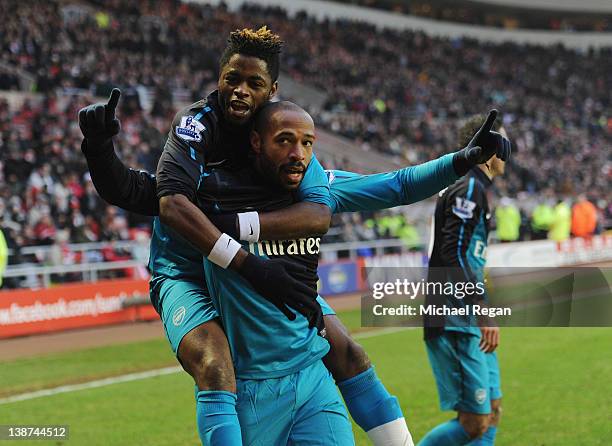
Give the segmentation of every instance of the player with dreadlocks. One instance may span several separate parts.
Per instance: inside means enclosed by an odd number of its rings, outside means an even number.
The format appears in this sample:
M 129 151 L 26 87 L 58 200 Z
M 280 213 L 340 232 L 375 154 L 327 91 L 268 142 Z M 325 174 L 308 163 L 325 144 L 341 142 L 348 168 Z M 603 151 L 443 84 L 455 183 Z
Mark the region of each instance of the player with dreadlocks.
M 221 234 L 193 203 L 204 194 L 209 203 L 211 198 L 204 189 L 197 190 L 219 166 L 230 169 L 242 167 L 248 158 L 250 123 L 255 112 L 273 96 L 277 89 L 279 38 L 263 28 L 257 31 L 245 30 L 233 32 L 220 63 L 219 90 L 177 114 L 159 164 L 157 181 L 147 173 L 128 170 L 115 156 L 111 138 L 120 130 L 114 114 L 119 92 L 112 93 L 109 103 L 90 106 L 80 112 L 80 123 L 85 139 L 83 145 L 94 183 L 102 197 L 111 203 L 132 211 L 150 215 L 161 215 L 155 220 L 150 264 L 153 274 L 151 285 L 152 300 L 165 323 L 166 333 L 183 367 L 193 376 L 197 386 L 198 427 L 204 444 L 239 444 L 240 432 L 236 415 L 236 387 L 231 358 L 226 338 L 202 277 L 201 253 L 207 254 L 209 260 L 223 267 L 229 264 L 245 278 L 258 293 L 267 298 L 290 318 L 295 316 L 285 305 L 303 314 L 314 325 L 319 319 L 320 306 L 310 307 L 308 290 L 299 289 L 298 298 L 288 294 L 286 287 L 295 285 L 289 276 L 282 276 L 287 266 L 281 262 L 265 261 L 241 250 L 227 233 L 246 241 L 295 239 L 325 233 L 329 222 L 329 192 L 326 179 L 314 155 L 307 169 L 294 165 L 282 166 L 287 179 L 302 182 L 296 195 L 298 202 L 284 209 L 264 213 L 248 212 L 215 217 L 214 221 L 226 234 Z M 324 361 L 338 383 L 350 411 L 357 423 L 370 433 L 376 444 L 408 444 L 409 434 L 397 400 L 389 394 L 375 374 L 363 349 L 351 339 L 331 308 L 319 299 L 323 307 L 325 324 L 331 349 Z M 445 158 L 446 170 L 433 168 L 425 175 L 430 182 L 448 181 L 448 171 L 453 179 L 463 156 Z M 391 188 L 407 188 L 398 179 L 416 177 L 390 174 L 384 180 L 397 203 L 409 197 Z M 276 264 L 276 270 L 265 269 L 268 263 Z M 362 195 L 373 203 L 374 197 Z M 266 276 L 274 280 L 262 283 Z

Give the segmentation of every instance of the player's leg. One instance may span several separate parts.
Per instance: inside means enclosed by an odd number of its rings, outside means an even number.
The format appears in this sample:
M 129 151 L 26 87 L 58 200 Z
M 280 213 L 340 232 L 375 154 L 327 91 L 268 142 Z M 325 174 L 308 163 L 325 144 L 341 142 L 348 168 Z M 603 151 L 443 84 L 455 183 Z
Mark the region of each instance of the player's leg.
M 202 391 L 226 391 L 236 394 L 236 385 L 233 366 L 228 341 L 218 318 L 205 322 L 194 328 L 185 335 L 179 345 L 178 356 L 183 367 L 193 378 L 198 388 Z
M 445 423 L 440 424 L 426 434 L 418 444 L 420 446 L 443 446 L 466 445 L 483 434 L 487 430 L 491 413 L 488 368 L 485 355 L 479 348 L 479 337 L 468 333 L 445 331 L 442 335 L 426 341 L 428 355 L 437 385 L 441 410 L 454 410 L 460 413 L 458 417 Z
M 501 390 L 499 366 L 496 352 L 486 354 L 488 369 L 489 367 L 489 380 L 491 399 L 491 414 L 489 426 L 486 432 L 479 438 L 473 441 L 468 445 L 473 446 L 490 446 L 494 444 L 502 412 L 501 400 L 502 394 Z
M 292 415 L 296 404 L 296 393 L 295 378 L 294 374 L 278 378 L 250 380 L 237 379 L 237 387 L 238 399 L 237 410 L 242 430 L 243 445 L 251 446 L 287 446 L 289 435 L 293 419 Z
M 198 390 L 196 404 L 197 426 L 203 445 L 241 445 L 242 441 L 240 425 L 236 408 L 237 399 L 235 377 L 227 338 L 217 318 L 197 326 L 184 336 L 179 346 L 178 356 L 185 370 L 193 377 Z
M 296 402 L 292 415 L 293 420 L 287 446 L 354 446 L 354 437 L 346 409 L 337 391 L 333 378 L 321 361 L 317 362 L 295 374 Z
M 481 437 L 474 440 L 469 443 L 469 446 L 493 446 L 495 442 L 495 439 L 497 432 L 498 425 L 501 417 L 501 399 L 495 399 L 491 401 L 491 411 L 490 417 L 488 421 L 488 427 Z
M 463 427 L 471 439 L 480 439 L 487 430 L 489 426 L 490 418 L 491 414 L 479 414 L 468 412 L 460 412 L 458 414 L 458 418 L 459 422 Z M 471 445 L 475 443 L 471 441 L 467 444 Z
M 152 282 L 152 299 L 162 319 L 167 337 L 182 366 L 193 378 L 196 384 L 196 414 L 198 430 L 203 445 L 242 445 L 241 433 L 236 408 L 236 387 L 230 351 L 226 336 L 218 320 L 218 315 L 205 289 L 204 284 L 182 280 L 166 279 Z
M 325 365 L 331 373 L 337 384 L 342 394 L 348 409 L 355 422 L 366 432 L 375 446 L 381 445 L 390 446 L 408 446 L 413 444 L 412 439 L 398 401 L 396 397 L 390 394 L 377 376 L 363 347 L 350 337 L 346 328 L 324 300 L 320 299 L 323 311 L 328 340 L 331 346 L 330 351 L 324 359 Z

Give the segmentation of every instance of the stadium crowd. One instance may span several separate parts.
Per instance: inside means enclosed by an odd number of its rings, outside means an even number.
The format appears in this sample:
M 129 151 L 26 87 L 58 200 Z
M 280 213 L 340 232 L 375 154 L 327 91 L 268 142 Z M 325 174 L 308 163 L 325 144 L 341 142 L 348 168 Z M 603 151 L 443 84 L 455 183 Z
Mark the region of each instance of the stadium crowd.
M 367 150 L 375 150 L 414 165 L 447 152 L 456 146 L 456 130 L 464 116 L 496 106 L 504 112 L 503 121 L 517 149 L 507 175 L 496 184 L 498 196 L 519 197 L 524 229 L 521 238 L 531 237 L 530 217 L 540 199 L 554 203 L 584 194 L 598 207 L 600 227 L 612 216 L 610 182 L 612 175 L 612 49 L 582 53 L 560 47 L 548 48 L 507 44 L 498 47 L 468 39 L 444 40 L 409 31 L 378 31 L 367 24 L 344 21 L 316 23 L 304 14 L 289 19 L 282 9 L 247 5 L 240 12 L 173 1 L 54 2 L 9 0 L 0 4 L 2 64 L 13 69 L 0 77 L 0 90 L 16 90 L 20 84 L 12 73 L 25 71 L 34 77 L 33 91 L 45 94 L 42 103 L 27 102 L 12 111 L 6 100 L 0 100 L 0 223 L 10 248 L 69 241 L 74 242 L 126 239 L 131 228 L 149 224 L 146 219 L 124 213 L 101 202 L 88 178 L 80 147 L 81 136 L 76 121 L 76 111 L 91 100 L 91 95 L 105 96 L 112 86 L 121 86 L 125 92 L 120 111 L 123 129 L 118 139 L 122 157 L 127 165 L 154 171 L 174 110 L 172 97 L 196 100 L 215 86 L 217 57 L 230 29 L 265 23 L 287 40 L 283 66 L 290 77 L 328 92 L 323 108 L 311 111 L 319 125 L 350 138 Z M 394 213 L 337 218 L 337 240 L 359 240 L 399 235 L 380 222 Z M 81 93 L 61 102 L 58 93 Z M 350 165 L 332 165 L 326 167 L 350 169 Z M 151 106 L 144 107 L 145 97 L 151 97 Z M 410 229 L 401 233 L 412 238 Z
M 544 29 L 570 31 L 612 31 L 612 16 L 608 14 L 578 10 L 572 11 L 548 9 L 526 8 L 518 8 L 497 3 L 489 4 L 482 2 L 475 3 L 468 0 L 409 0 L 336 0 L 345 3 L 353 4 L 431 19 L 510 29 Z

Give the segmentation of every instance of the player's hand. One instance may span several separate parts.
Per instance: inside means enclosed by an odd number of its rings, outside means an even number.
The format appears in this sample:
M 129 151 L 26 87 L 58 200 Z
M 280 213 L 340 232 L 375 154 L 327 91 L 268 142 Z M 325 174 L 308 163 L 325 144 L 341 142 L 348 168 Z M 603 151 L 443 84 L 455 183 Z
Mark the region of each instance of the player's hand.
M 95 146 L 102 145 L 119 133 L 121 127 L 120 122 L 116 117 L 115 112 L 121 93 L 118 88 L 114 88 L 111 93 L 107 103 L 99 103 L 93 104 L 81 109 L 78 114 L 78 118 L 79 126 L 84 137 L 90 145 Z
M 481 333 L 481 339 L 479 347 L 483 352 L 488 353 L 492 353 L 497 347 L 499 343 L 499 335 L 500 337 L 499 327 L 480 327 Z
M 497 117 L 498 111 L 494 109 L 490 111 L 484 123 L 464 149 L 456 153 L 453 163 L 458 174 L 463 175 L 473 167 L 486 162 L 495 155 L 501 160 L 506 161 L 510 158 L 511 150 L 511 145 L 510 141 L 499 133 L 492 130 L 494 124 Z
M 322 309 L 316 300 L 318 293 L 312 288 L 293 277 L 293 275 L 302 275 L 306 268 L 296 264 L 286 259 L 272 259 L 264 260 L 250 253 L 243 263 L 239 272 L 251 285 L 257 292 L 267 299 L 274 305 L 290 320 L 295 320 L 296 316 L 292 309 L 300 313 L 309 320 L 309 327 L 314 327 L 322 322 Z

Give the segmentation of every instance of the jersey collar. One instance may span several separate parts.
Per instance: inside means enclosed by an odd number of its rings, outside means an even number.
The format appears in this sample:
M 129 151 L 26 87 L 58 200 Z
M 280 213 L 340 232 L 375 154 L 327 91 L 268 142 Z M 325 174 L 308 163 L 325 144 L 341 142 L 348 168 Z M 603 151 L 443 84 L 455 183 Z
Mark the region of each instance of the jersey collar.
M 483 184 L 487 188 L 491 186 L 492 184 L 492 179 L 491 179 L 477 166 L 476 166 L 470 171 L 470 175 Z

